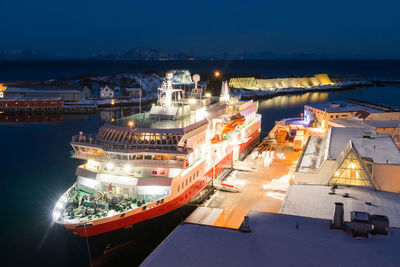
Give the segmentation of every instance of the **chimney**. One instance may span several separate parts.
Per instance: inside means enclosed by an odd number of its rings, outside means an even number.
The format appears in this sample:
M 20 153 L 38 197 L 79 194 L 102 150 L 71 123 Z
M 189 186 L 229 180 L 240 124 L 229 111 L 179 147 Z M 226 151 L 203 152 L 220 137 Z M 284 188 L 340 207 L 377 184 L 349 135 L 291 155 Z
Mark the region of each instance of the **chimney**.
M 240 231 L 248 233 L 251 232 L 251 231 L 249 223 L 249 218 L 248 216 L 244 216 L 244 219 L 239 229 L 240 229 Z
M 344 222 L 344 212 L 343 203 L 339 202 L 336 202 L 335 205 L 334 213 L 332 221 L 330 228 L 333 229 L 341 229 L 345 230 L 346 228 L 346 226 Z

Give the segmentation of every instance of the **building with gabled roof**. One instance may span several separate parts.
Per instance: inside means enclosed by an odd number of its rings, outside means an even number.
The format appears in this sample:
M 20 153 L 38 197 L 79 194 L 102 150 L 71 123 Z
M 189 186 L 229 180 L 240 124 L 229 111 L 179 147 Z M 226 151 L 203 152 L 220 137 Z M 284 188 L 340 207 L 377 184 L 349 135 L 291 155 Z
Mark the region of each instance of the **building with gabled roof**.
M 314 184 L 359 186 L 371 188 L 378 190 L 393 192 L 400 192 L 400 151 L 390 135 L 385 135 L 377 134 L 375 130 L 362 128 L 340 128 L 332 127 L 325 136 L 311 136 L 299 160 L 296 168 L 294 180 L 299 184 Z

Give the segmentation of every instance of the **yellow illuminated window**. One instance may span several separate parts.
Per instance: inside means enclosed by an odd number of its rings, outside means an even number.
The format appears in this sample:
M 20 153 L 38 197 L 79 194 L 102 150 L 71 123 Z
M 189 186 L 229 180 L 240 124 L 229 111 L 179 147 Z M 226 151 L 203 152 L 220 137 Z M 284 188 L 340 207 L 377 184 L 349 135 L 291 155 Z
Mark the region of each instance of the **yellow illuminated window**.
M 353 185 L 360 186 L 372 186 L 366 173 L 360 163 L 357 159 L 354 153 L 351 151 L 339 167 L 333 176 L 330 181 L 331 184 Z

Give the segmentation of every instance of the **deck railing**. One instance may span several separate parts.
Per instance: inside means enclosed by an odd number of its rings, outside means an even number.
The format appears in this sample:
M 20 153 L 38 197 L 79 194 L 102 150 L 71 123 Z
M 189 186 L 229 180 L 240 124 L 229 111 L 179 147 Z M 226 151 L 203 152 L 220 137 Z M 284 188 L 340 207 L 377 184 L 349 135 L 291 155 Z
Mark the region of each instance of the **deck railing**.
M 185 163 L 184 161 L 172 160 L 149 160 L 143 159 L 141 160 L 121 160 L 122 161 L 129 161 L 129 165 L 133 167 L 158 167 L 173 168 L 177 168 L 181 169 L 185 168 Z M 99 155 L 95 155 L 87 153 L 75 151 L 70 152 L 74 158 L 77 158 L 87 160 L 93 160 L 100 161 L 104 160 L 107 156 Z M 119 160 L 115 160 L 118 162 Z
M 190 151 L 190 148 L 180 147 L 176 145 L 151 144 L 133 144 L 135 145 L 127 144 L 117 144 L 107 141 L 98 140 L 97 135 L 91 134 L 93 135 L 76 135 L 72 137 L 72 143 L 80 143 L 84 145 L 88 145 L 99 146 L 104 148 L 108 148 L 112 150 L 125 150 L 129 151 L 134 150 L 159 151 L 166 151 L 182 153 Z

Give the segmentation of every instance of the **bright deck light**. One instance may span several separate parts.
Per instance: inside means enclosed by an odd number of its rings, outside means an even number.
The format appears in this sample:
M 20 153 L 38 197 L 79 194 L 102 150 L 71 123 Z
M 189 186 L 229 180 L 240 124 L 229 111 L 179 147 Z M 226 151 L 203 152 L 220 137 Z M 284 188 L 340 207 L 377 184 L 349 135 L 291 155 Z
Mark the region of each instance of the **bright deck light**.
M 215 77 L 220 77 L 221 73 L 219 71 L 215 71 L 214 74 Z
M 132 169 L 130 165 L 126 165 L 125 164 L 124 169 L 126 172 L 130 172 Z
M 106 166 L 108 170 L 110 170 L 114 169 L 114 164 L 111 162 L 109 162 L 109 164 L 108 162 Z
M 115 103 L 114 99 L 111 100 L 111 105 L 114 105 Z
M 59 211 L 55 210 L 52 215 L 53 221 L 58 221 L 58 219 L 59 219 L 61 214 L 60 213 Z
M 208 98 L 211 97 L 211 93 L 206 93 L 205 96 L 206 97 Z
M 191 98 L 190 100 L 189 98 L 189 104 L 195 104 L 196 103 L 196 99 Z
M 129 127 L 133 127 L 134 126 L 134 122 L 133 121 L 129 121 L 128 123 Z

